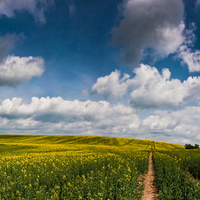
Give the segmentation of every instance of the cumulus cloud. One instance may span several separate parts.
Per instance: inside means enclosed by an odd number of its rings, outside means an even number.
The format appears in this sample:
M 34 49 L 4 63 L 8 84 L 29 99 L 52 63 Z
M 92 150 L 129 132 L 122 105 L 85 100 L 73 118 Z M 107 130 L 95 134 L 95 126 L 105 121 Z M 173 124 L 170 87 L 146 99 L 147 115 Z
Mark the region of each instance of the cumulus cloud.
M 160 106 L 173 107 L 181 106 L 189 102 L 194 100 L 199 97 L 200 91 L 200 77 L 188 77 L 188 79 L 182 82 L 177 79 L 170 79 L 171 74 L 169 69 L 163 69 L 161 75 L 155 67 L 149 67 L 151 66 L 141 64 L 141 68 L 137 68 L 133 71 L 137 74 L 133 79 L 129 81 L 129 84 L 133 86 L 134 88 L 130 95 L 131 98 L 130 103 L 135 107 L 145 108 L 160 107 Z
M 189 72 L 196 72 L 200 71 L 200 51 L 198 50 L 192 49 L 196 40 L 196 37 L 194 33 L 193 33 L 196 28 L 196 27 L 195 23 L 190 23 L 190 28 L 186 30 L 185 31 L 185 39 L 184 43 L 180 46 L 176 52 L 176 54 L 175 58 L 177 58 L 181 60 L 181 64 L 183 65 L 187 65 L 188 67 Z
M 42 98 L 33 97 L 29 104 L 25 103 L 22 98 L 5 99 L 0 105 L 0 124 L 1 128 L 0 132 L 8 133 L 39 134 L 83 134 L 111 136 L 115 136 L 141 138 L 181 143 L 196 141 L 200 141 L 199 130 L 200 106 L 194 107 L 189 106 L 177 111 L 168 111 L 158 110 L 141 120 L 139 117 L 131 107 L 122 105 L 122 104 L 113 105 L 105 101 L 93 102 L 95 101 L 78 101 L 80 100 L 69 101 L 65 100 L 60 97 L 46 98 L 42 97 Z
M 17 1 L 13 0 L 1 0 L 0 3 L 0 13 L 1 15 L 5 15 L 8 17 L 14 17 L 15 15 L 15 11 L 21 11 L 25 10 L 32 14 L 34 16 L 35 20 L 40 22 L 45 24 L 46 20 L 44 15 L 44 11 L 48 9 L 48 7 L 52 5 L 54 1 L 52 0 L 21 0 Z
M 162 131 L 166 129 L 167 129 L 174 127 L 175 129 L 176 123 L 176 122 L 172 120 L 171 116 L 167 116 L 161 117 L 158 115 L 150 115 L 150 116 L 143 120 L 143 126 L 149 127 L 148 128 L 152 131 Z
M 181 46 L 178 52 L 178 57 L 182 59 L 182 64 L 186 64 L 188 66 L 189 72 L 196 72 L 200 71 L 200 51 L 198 50 L 193 50 L 189 48 L 185 45 Z
M 185 139 L 190 140 L 198 139 L 199 137 L 199 131 L 200 129 L 198 120 L 200 116 L 200 107 L 188 106 L 181 110 L 175 111 L 167 111 L 159 110 L 155 111 L 153 115 L 151 115 L 142 121 L 142 127 L 146 127 L 146 130 L 148 130 L 151 132 L 156 133 L 160 133 L 169 137 L 169 138 L 174 137 L 181 137 Z
M 105 98 L 112 97 L 112 98 L 123 97 L 126 93 L 128 88 L 128 84 L 125 81 L 130 77 L 128 74 L 124 74 L 122 78 L 120 80 L 121 72 L 116 70 L 113 72 L 108 76 L 98 78 L 96 83 L 92 86 L 92 90 L 91 94 L 102 94 Z
M 119 54 L 120 59 L 131 66 L 136 66 L 141 59 L 145 50 L 149 48 L 154 50 L 154 53 L 162 57 L 165 57 L 172 53 L 174 53 L 184 41 L 185 39 L 183 32 L 185 28 L 183 21 L 184 11 L 184 5 L 182 0 L 145 0 L 141 1 L 135 0 L 124 0 L 122 4 L 119 5 L 119 12 L 121 20 L 118 26 L 113 28 L 112 33 L 112 44 L 121 46 L 121 50 Z
M 12 86 L 16 86 L 16 85 L 24 83 L 37 76 L 41 76 L 44 71 L 44 60 L 40 57 L 30 57 L 32 56 L 26 57 L 9 56 L 5 57 L 13 47 L 14 48 L 16 42 L 22 37 L 23 37 L 23 34 L 18 35 L 14 34 L 8 34 L 4 36 L 0 36 L 0 86 L 5 86 L 3 85 Z
M 77 100 L 71 101 L 63 100 L 61 97 L 47 98 L 42 97 L 42 98 L 33 97 L 30 104 L 23 103 L 21 98 L 13 98 L 12 100 L 8 99 L 4 100 L 0 106 L 0 117 L 8 120 L 13 120 L 22 127 L 26 127 L 29 126 L 33 128 L 37 128 L 41 130 L 41 127 L 37 127 L 46 124 L 52 124 L 49 126 L 60 131 L 69 132 L 73 133 L 73 129 L 81 131 L 85 133 L 91 130 L 95 131 L 95 133 L 129 133 L 139 127 L 140 123 L 139 116 L 135 115 L 132 108 L 120 104 L 116 105 L 112 105 L 105 101 L 95 102 L 89 101 L 81 101 Z
M 9 86 L 16 86 L 16 85 L 24 83 L 28 81 L 32 78 L 37 76 L 41 76 L 44 71 L 44 61 L 42 58 L 38 57 L 30 57 L 32 56 L 27 57 L 7 56 L 0 64 L 0 86 L 8 85 Z
M 14 34 L 8 34 L 4 36 L 0 36 L 0 86 L 5 86 L 3 85 L 12 86 L 16 86 L 16 85 L 24 83 L 37 76 L 41 76 L 44 71 L 44 60 L 40 57 L 30 57 L 32 56 L 26 57 L 9 56 L 5 57 L 13 47 L 14 48 L 16 42 L 22 37 L 23 37 L 23 34 L 18 35 Z M 0 4 L 1 6 L 1 1 Z
M 41 120 L 55 120 L 54 116 L 58 116 L 60 115 L 66 117 L 64 118 L 71 117 L 67 120 L 75 121 L 84 119 L 87 121 L 92 121 L 96 118 L 100 118 L 103 116 L 109 116 L 117 113 L 122 114 L 128 115 L 132 113 L 132 108 L 124 106 L 120 104 L 112 106 L 107 101 L 93 102 L 88 100 L 86 101 L 78 101 L 80 100 L 68 101 L 64 100 L 60 97 L 46 98 L 43 97 L 40 99 L 36 97 L 33 97 L 31 103 L 29 104 L 22 103 L 22 99 L 20 98 L 7 99 L 3 101 L 0 107 L 0 116 L 8 116 L 8 118 L 17 117 L 27 118 L 31 116 L 35 119 L 44 118 Z M 46 117 L 49 117 L 53 119 L 47 119 Z
M 156 108 L 161 106 L 172 107 L 178 107 L 183 105 L 191 101 L 198 100 L 200 97 L 200 77 L 188 77 L 188 79 L 182 82 L 178 79 L 170 79 L 171 73 L 167 68 L 162 70 L 161 75 L 155 67 L 151 67 L 148 65 L 141 64 L 139 68 L 134 69 L 135 76 L 132 79 L 128 74 L 124 74 L 120 80 L 120 71 L 113 72 L 108 76 L 98 78 L 96 83 L 92 87 L 92 92 L 89 94 L 100 94 L 106 97 L 110 97 L 115 98 L 122 97 L 126 94 L 130 92 L 130 103 L 133 107 L 138 108 Z

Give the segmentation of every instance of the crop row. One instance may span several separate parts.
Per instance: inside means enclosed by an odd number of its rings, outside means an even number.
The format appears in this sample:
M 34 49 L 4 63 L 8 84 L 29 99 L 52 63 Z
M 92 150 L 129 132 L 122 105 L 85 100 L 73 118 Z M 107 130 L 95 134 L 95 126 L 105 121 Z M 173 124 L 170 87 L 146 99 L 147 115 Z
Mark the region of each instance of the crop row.
M 166 154 L 167 153 L 160 153 L 155 151 L 153 155 L 153 159 L 155 166 L 156 173 L 157 179 L 157 184 L 159 188 L 159 192 L 161 200 L 173 200 L 177 199 L 182 200 L 199 200 L 200 195 L 200 191 L 199 189 L 193 181 L 189 178 L 189 174 L 179 167 L 179 160 L 173 160 L 175 159 L 171 156 Z M 172 156 L 174 151 L 171 151 Z
M 172 157 L 171 158 L 175 159 L 174 160 L 179 166 L 179 167 L 185 171 L 187 171 L 195 178 L 196 178 L 200 179 L 200 151 L 198 150 L 184 150 L 180 151 L 167 151 L 162 153 L 164 153 Z

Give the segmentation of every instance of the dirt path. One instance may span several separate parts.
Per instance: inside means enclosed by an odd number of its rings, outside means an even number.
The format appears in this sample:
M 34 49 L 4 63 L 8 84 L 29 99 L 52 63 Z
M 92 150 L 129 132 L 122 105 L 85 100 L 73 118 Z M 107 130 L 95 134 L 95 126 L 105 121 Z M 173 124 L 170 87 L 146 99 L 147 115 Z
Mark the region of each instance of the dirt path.
M 152 153 L 151 151 L 149 158 L 149 163 L 148 172 L 145 177 L 144 183 L 143 183 L 145 188 L 143 193 L 142 200 L 148 200 L 159 199 L 158 191 L 157 187 L 154 183 L 155 177 L 155 170 L 152 158 Z

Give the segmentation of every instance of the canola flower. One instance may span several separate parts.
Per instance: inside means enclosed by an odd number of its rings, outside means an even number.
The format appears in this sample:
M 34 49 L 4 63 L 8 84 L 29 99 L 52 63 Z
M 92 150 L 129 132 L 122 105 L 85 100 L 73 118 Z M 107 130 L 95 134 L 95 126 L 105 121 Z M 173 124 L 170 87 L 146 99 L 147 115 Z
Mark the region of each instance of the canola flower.
M 164 152 L 171 157 L 177 163 L 181 169 L 188 172 L 195 178 L 196 178 L 200 179 L 200 150 L 198 149 L 192 149 L 190 150 L 169 151 Z
M 199 151 L 195 150 L 189 151 L 185 150 L 183 146 L 173 144 L 134 139 L 79 136 L 0 136 L 0 177 L 0 199 L 4 200 L 25 199 L 23 200 L 35 199 L 44 200 L 55 199 L 63 200 L 61 199 L 74 200 L 80 199 L 109 200 L 118 200 L 141 199 L 142 194 L 139 190 L 137 177 L 141 174 L 144 174 L 148 168 L 148 162 L 149 152 L 153 150 L 153 158 L 155 165 L 160 197 L 161 200 L 181 199 L 192 200 L 200 200 L 200 190 L 190 179 L 188 173 L 191 173 L 194 177 L 199 178 L 200 173 L 199 168 L 200 157 Z
M 145 141 L 135 141 L 135 146 L 128 141 L 126 145 L 121 145 L 119 141 L 118 145 L 93 145 L 74 143 L 76 144 L 60 144 L 16 143 L 1 143 L 0 148 L 1 159 L 0 162 L 0 174 L 1 178 L 0 183 L 0 199 L 7 199 L 11 200 L 18 199 L 73 199 L 93 199 L 97 200 L 114 199 L 137 199 L 142 195 L 138 193 L 137 179 L 140 173 L 144 174 L 148 167 L 148 160 L 149 150 L 146 146 L 150 144 L 148 140 L 145 146 Z
M 155 149 L 153 155 L 153 159 L 155 166 L 156 173 L 157 179 L 157 184 L 159 189 L 160 199 L 163 200 L 181 199 L 188 200 L 200 200 L 200 190 L 196 183 L 190 178 L 189 173 L 193 174 L 195 178 L 198 177 L 199 169 L 200 169 L 198 164 L 200 160 L 200 151 L 188 151 L 183 148 L 172 148 L 170 144 L 160 148 Z

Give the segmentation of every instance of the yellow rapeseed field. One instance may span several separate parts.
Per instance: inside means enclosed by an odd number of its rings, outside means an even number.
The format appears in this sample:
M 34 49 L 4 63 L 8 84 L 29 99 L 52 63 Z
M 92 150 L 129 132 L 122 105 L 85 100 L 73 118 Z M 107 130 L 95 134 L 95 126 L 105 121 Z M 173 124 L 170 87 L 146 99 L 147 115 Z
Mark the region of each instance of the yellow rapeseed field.
M 141 199 L 143 186 L 138 185 L 138 178 L 140 174 L 144 174 L 148 171 L 149 153 L 153 150 L 153 158 L 155 165 L 160 197 L 161 200 L 174 199 L 180 198 L 190 200 L 199 199 L 199 190 L 190 180 L 186 172 L 190 171 L 193 174 L 198 178 L 200 169 L 195 160 L 200 160 L 199 151 L 186 151 L 183 145 L 178 145 L 147 140 L 106 137 L 78 136 L 42 136 L 8 135 L 0 135 L 0 200 L 14 200 L 18 199 L 31 200 L 63 200 L 61 199 L 74 200 L 84 199 L 91 200 L 137 200 Z
M 2 136 L 0 138 L 0 152 L 1 156 L 0 165 L 1 180 L 0 181 L 0 199 L 61 199 L 96 199 L 133 199 L 140 198 L 141 194 L 138 189 L 138 183 L 137 179 L 140 174 L 144 174 L 148 167 L 148 158 L 151 147 L 151 141 L 117 138 L 78 136 Z

